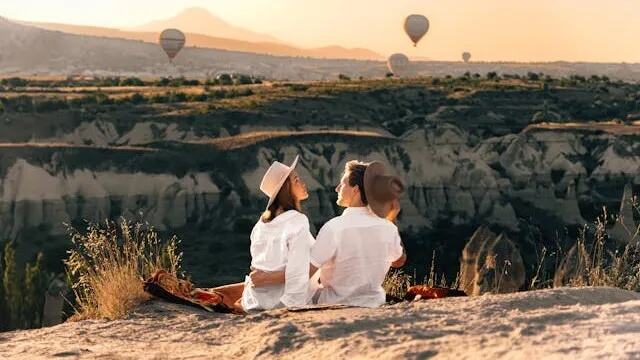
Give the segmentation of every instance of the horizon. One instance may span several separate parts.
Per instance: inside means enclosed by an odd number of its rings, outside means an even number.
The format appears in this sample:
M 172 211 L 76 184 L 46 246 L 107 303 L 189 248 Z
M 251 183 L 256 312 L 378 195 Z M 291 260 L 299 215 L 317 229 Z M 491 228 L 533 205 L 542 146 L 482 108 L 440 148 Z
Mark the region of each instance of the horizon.
M 301 4 L 293 0 L 273 0 L 268 3 L 258 0 L 240 0 L 230 3 L 208 0 L 189 0 L 178 3 L 156 4 L 148 0 L 142 0 L 132 3 L 117 0 L 86 3 L 76 0 L 51 0 L 44 4 L 37 0 L 5 0 L 0 6 L 0 15 L 12 20 L 55 23 L 113 28 L 127 30 L 155 21 L 168 19 L 190 8 L 202 8 L 231 25 L 274 37 L 283 43 L 306 48 L 333 46 L 369 49 L 385 57 L 396 52 L 401 52 L 412 58 L 427 58 L 437 61 L 459 61 L 462 51 L 470 51 L 474 62 L 555 62 L 640 63 L 640 46 L 623 46 L 636 44 L 635 34 L 640 34 L 640 23 L 634 20 L 634 14 L 640 13 L 640 2 L 617 0 L 602 4 L 594 0 L 542 0 L 535 4 L 522 4 L 499 0 L 488 0 L 480 4 L 471 0 L 461 0 L 454 3 L 434 0 L 429 4 L 418 5 L 405 3 L 390 6 L 381 0 L 368 1 L 358 0 L 343 4 L 336 0 Z M 403 18 L 412 13 L 422 13 L 429 18 L 431 25 L 430 31 L 415 49 L 402 30 Z M 365 7 L 368 12 L 366 17 L 351 15 Z

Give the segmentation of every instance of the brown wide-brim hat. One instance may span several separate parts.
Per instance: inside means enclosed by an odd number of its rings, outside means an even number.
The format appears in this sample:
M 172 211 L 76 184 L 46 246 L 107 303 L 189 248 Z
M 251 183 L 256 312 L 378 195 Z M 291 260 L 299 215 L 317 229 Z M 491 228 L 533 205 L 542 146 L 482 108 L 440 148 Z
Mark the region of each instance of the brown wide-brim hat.
M 396 176 L 387 175 L 385 167 L 382 163 L 375 161 L 368 165 L 365 171 L 363 184 L 365 193 L 370 209 L 378 216 L 382 218 L 387 218 L 393 207 L 393 203 L 397 201 L 399 197 L 404 191 L 404 185 L 400 178 Z

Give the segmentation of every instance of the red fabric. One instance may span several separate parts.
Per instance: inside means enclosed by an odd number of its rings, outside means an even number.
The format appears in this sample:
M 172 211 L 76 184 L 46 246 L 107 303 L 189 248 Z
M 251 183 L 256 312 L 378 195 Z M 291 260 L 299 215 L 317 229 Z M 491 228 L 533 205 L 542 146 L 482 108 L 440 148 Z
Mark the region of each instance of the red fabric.
M 447 297 L 467 296 L 464 292 L 456 289 L 452 289 L 441 287 L 432 287 L 424 285 L 417 285 L 409 288 L 405 297 L 405 299 L 410 300 L 414 300 L 418 295 L 422 299 L 435 299 Z
M 199 288 L 195 288 L 193 284 L 187 280 L 181 279 L 174 275 L 163 270 L 156 270 L 145 283 L 145 290 L 156 296 L 173 302 L 177 302 L 194 305 L 204 308 L 210 311 L 215 311 L 219 307 L 226 307 L 223 303 L 223 299 L 222 295 L 212 291 Z

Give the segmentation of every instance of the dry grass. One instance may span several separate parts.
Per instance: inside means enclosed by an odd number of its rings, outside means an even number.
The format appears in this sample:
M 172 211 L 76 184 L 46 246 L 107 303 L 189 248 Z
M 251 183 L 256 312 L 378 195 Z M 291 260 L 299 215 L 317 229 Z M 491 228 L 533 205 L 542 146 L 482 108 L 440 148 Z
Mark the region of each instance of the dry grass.
M 402 299 L 406 294 L 408 290 L 412 283 L 413 277 L 409 275 L 405 274 L 400 270 L 391 270 L 386 276 L 382 286 L 386 294 L 394 297 Z
M 432 255 L 431 266 L 429 270 L 429 274 L 423 279 L 422 283 L 417 283 L 415 271 L 413 275 L 405 274 L 402 270 L 392 269 L 386 276 L 383 282 L 382 286 L 386 294 L 401 299 L 406 295 L 410 287 L 414 285 L 424 285 L 432 287 L 437 286 L 459 289 L 460 283 L 460 274 L 458 273 L 452 283 L 448 282 L 444 274 L 438 276 L 436 272 L 436 267 L 435 250 Z
M 586 227 L 582 230 L 576 244 L 575 251 L 569 255 L 573 257 L 571 265 L 563 270 L 568 275 L 566 282 L 568 286 L 606 286 L 619 288 L 632 291 L 640 291 L 640 242 L 638 242 L 638 235 L 640 227 L 629 232 L 629 238 L 627 243 L 624 247 L 611 250 L 607 245 L 608 237 L 606 229 L 607 214 L 605 209 L 605 213 L 594 222 L 593 241 L 589 241 Z
M 71 239 L 74 245 L 65 264 L 73 283 L 73 288 L 77 303 L 75 319 L 94 318 L 116 319 L 124 316 L 137 305 L 148 299 L 148 295 L 143 291 L 142 282 L 155 269 L 161 268 L 175 274 L 179 271 L 182 254 L 177 252 L 178 241 L 175 237 L 167 242 L 161 241 L 154 230 L 148 226 L 138 223 L 133 225 L 123 219 L 120 225 L 108 221 L 102 226 L 95 224 L 90 224 L 84 233 L 71 228 Z

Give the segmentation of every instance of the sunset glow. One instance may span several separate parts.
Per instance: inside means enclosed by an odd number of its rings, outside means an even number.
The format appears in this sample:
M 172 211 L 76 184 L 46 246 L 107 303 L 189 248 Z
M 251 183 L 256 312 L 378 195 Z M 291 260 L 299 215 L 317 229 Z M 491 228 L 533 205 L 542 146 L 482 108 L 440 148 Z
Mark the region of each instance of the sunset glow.
M 189 7 L 203 7 L 231 24 L 274 36 L 282 41 L 304 47 L 333 45 L 368 48 L 386 56 L 393 52 L 404 52 L 411 57 L 423 57 L 438 60 L 458 60 L 463 51 L 471 52 L 475 61 L 551 61 L 640 62 L 640 49 L 637 39 L 640 34 L 640 0 L 548 0 L 526 1 L 500 0 L 405 0 L 399 1 L 377 0 L 233 0 L 137 1 L 114 0 L 105 1 L 59 0 L 3 0 L 0 4 L 0 15 L 12 19 L 28 21 L 41 21 L 121 28 L 131 28 L 151 21 L 170 17 Z M 412 13 L 423 13 L 432 22 L 430 31 L 418 48 L 414 49 L 402 30 L 402 22 L 405 16 Z

